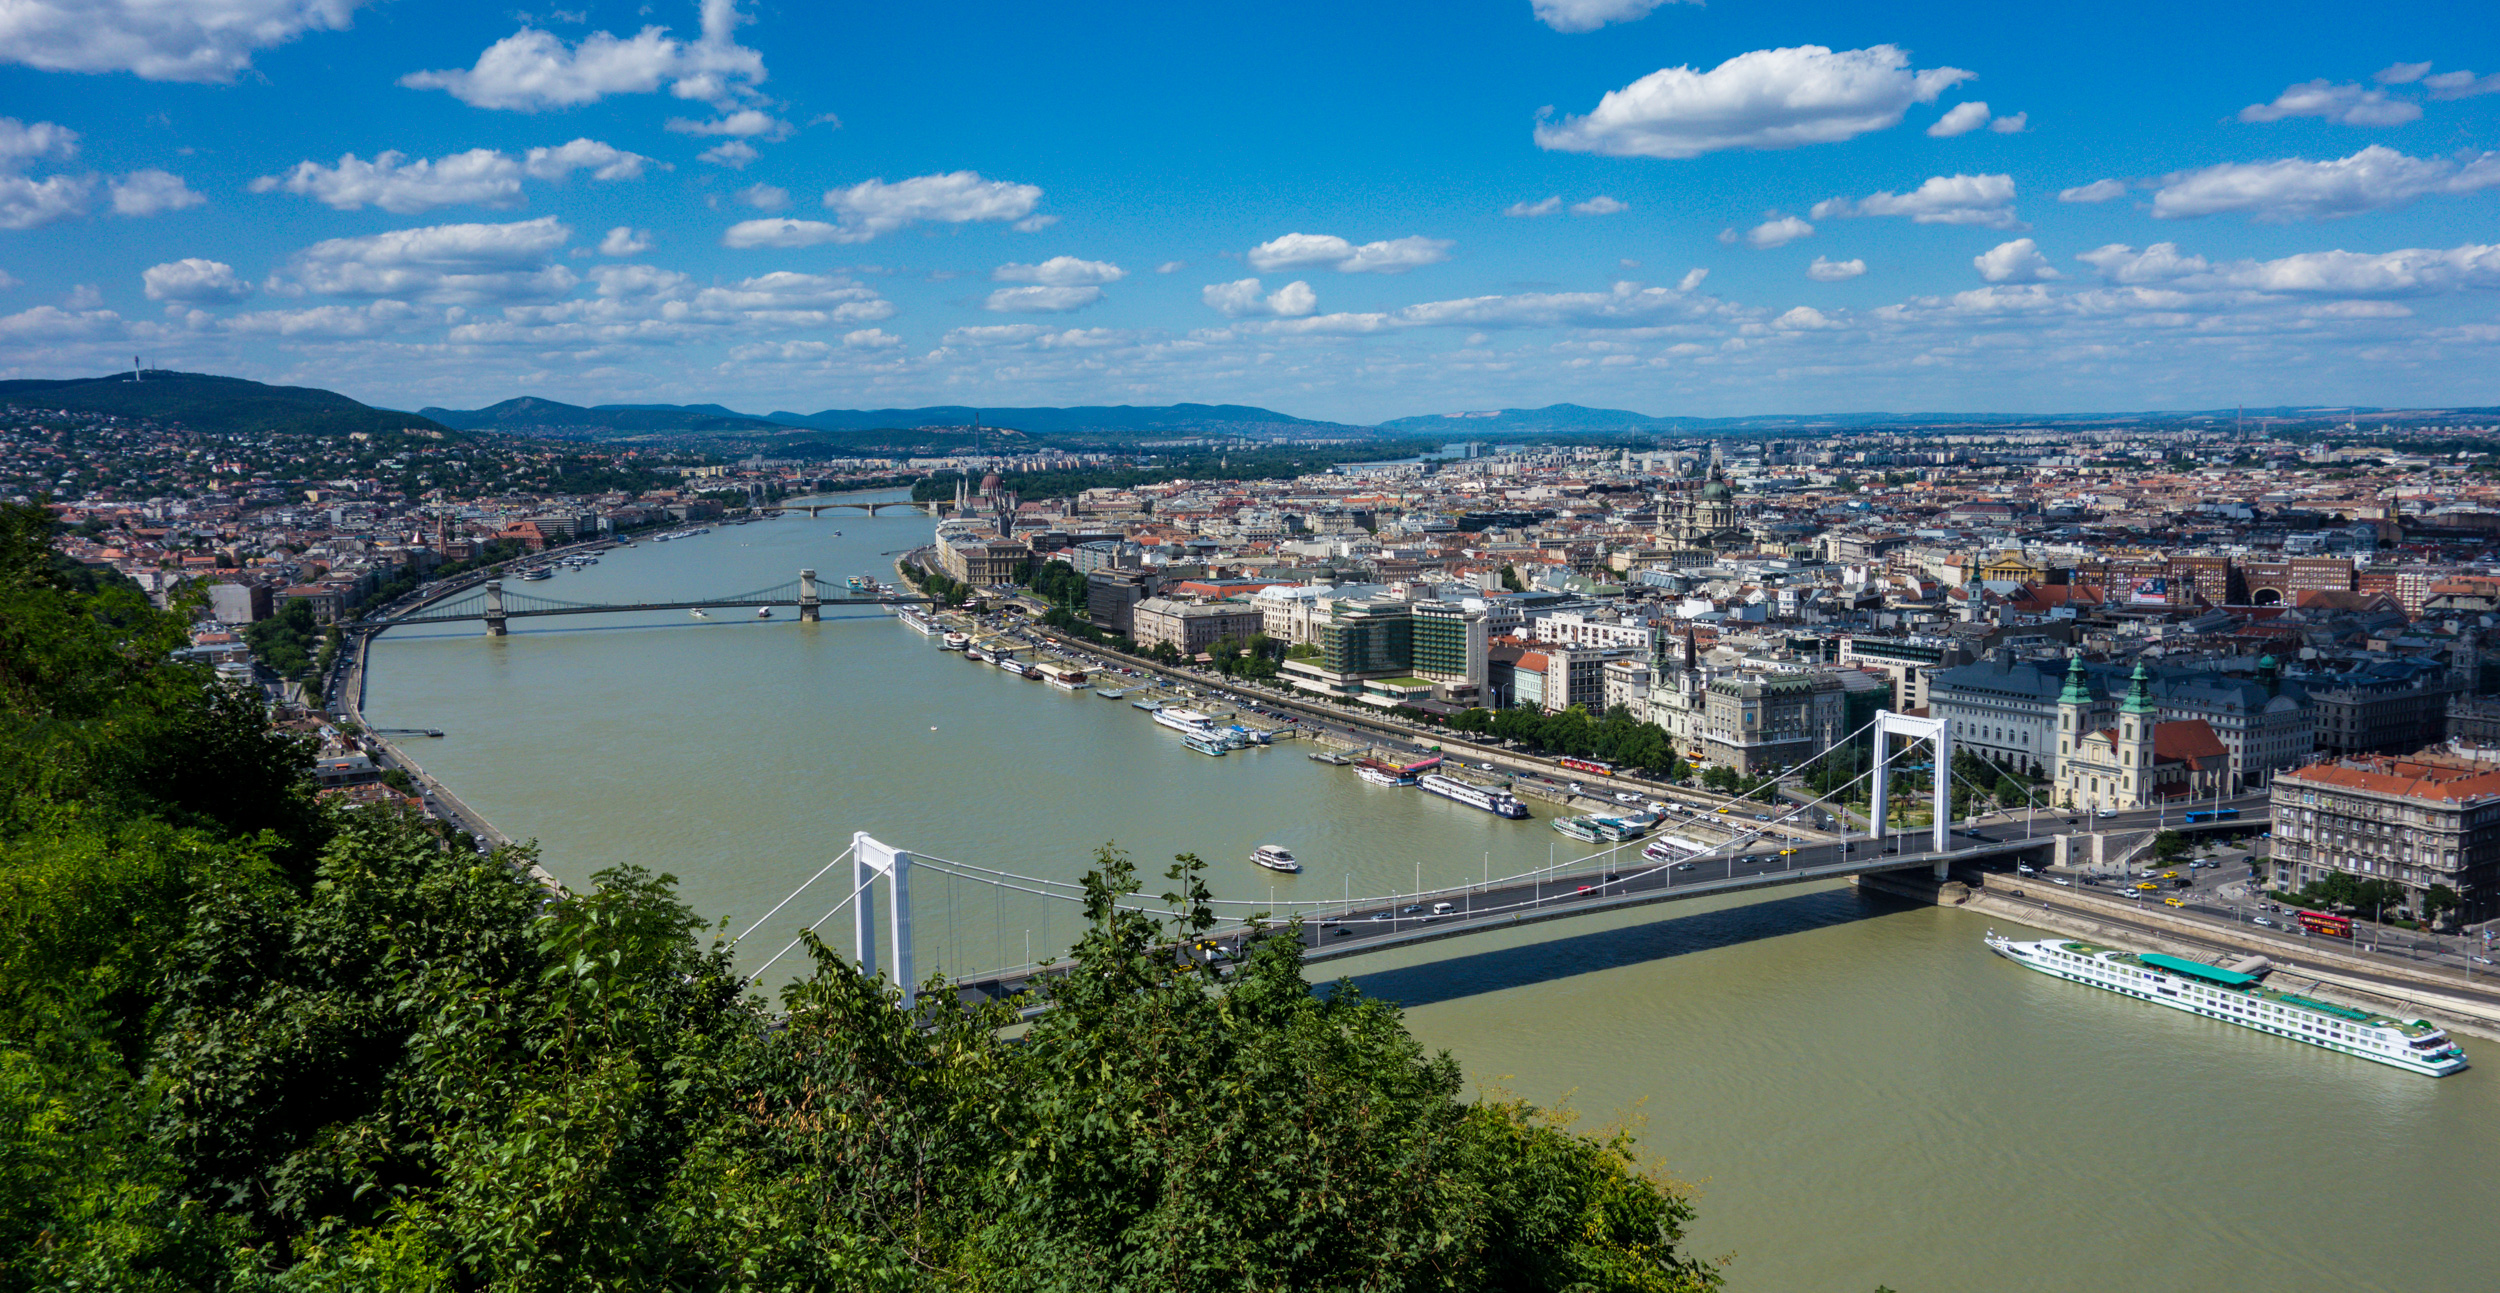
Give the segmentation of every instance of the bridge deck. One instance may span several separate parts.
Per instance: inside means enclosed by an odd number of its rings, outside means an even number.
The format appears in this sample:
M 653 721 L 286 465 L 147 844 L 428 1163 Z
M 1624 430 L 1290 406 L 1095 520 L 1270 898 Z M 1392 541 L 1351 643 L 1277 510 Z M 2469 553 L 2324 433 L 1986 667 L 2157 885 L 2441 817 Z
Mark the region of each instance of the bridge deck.
M 734 598 L 715 600 L 529 608 L 507 608 L 500 616 L 506 619 L 593 614 L 618 614 L 675 610 L 783 607 L 799 608 L 809 604 L 796 598 Z M 484 608 L 473 611 L 363 621 L 343 626 L 351 630 L 376 631 L 397 626 L 486 620 L 490 615 Z M 825 597 L 812 604 L 820 607 L 879 606 L 926 603 L 929 599 L 915 594 L 869 597 Z
M 1891 871 L 1931 873 L 1938 860 L 1979 860 L 2053 848 L 2053 836 L 1984 840 L 1957 835 L 1949 852 L 1876 853 L 1870 841 L 1856 840 L 1845 854 L 1838 845 L 1809 846 L 1786 855 L 1772 852 L 1700 859 L 1685 871 L 1641 860 L 1638 844 L 1628 845 L 1619 859 L 1603 868 L 1586 868 L 1526 882 L 1430 893 L 1389 903 L 1358 904 L 1349 911 L 1328 903 L 1317 916 L 1304 907 L 1304 961 L 1312 963 L 1633 907 Z M 1017 968 L 956 980 L 964 1000 L 1002 999 L 1057 971 L 1039 967 Z M 1209 932 L 1208 939 L 1237 951 L 1245 930 L 1233 926 Z M 1435 917 L 1430 909 L 1437 902 L 1451 903 L 1453 911 Z M 1608 882 L 1609 872 L 1626 878 Z

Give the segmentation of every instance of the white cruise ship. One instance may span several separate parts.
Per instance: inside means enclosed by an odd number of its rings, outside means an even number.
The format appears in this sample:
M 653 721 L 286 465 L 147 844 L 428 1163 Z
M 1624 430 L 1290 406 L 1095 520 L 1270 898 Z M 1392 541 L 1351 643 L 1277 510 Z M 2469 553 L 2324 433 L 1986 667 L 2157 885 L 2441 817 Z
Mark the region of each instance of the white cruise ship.
M 2136 953 L 2077 940 L 2016 941 L 1988 930 L 1985 944 L 2001 956 L 2039 972 L 2434 1078 L 2466 1069 L 2467 1058 L 2440 1028 L 2423 1021 L 2408 1022 L 2260 986 L 2259 977 L 2159 953 Z
M 1212 728 L 1212 718 L 1202 713 L 1186 708 L 1166 706 L 1153 711 L 1154 722 L 1191 735 L 1208 734 Z
M 934 636 L 940 633 L 941 629 L 923 613 L 911 607 L 898 605 L 895 610 L 896 618 L 907 627 L 925 636 Z

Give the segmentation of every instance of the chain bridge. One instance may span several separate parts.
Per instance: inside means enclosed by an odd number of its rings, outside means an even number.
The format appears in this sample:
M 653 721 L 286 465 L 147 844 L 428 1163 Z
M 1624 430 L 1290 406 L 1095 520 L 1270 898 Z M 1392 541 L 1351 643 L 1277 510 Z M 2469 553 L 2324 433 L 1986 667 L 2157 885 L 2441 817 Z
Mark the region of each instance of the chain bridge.
M 796 608 L 800 622 L 818 622 L 823 607 L 925 604 L 931 599 L 921 595 L 894 591 L 846 592 L 831 596 L 822 595 L 815 570 L 802 570 L 795 579 L 769 587 L 696 599 L 655 602 L 591 603 L 548 597 L 506 587 L 503 579 L 490 579 L 413 607 L 401 614 L 374 617 L 343 626 L 352 632 L 376 633 L 399 626 L 483 621 L 490 636 L 504 636 L 509 620 L 521 618 L 682 610 Z

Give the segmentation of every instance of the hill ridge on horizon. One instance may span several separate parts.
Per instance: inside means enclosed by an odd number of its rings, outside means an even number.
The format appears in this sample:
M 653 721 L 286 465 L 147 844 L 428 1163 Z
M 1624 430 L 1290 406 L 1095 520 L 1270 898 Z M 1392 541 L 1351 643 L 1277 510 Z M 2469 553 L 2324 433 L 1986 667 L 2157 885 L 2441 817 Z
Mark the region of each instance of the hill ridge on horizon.
M 79 378 L 0 380 L 0 401 L 35 399 L 62 407 L 178 421 L 209 430 L 281 429 L 307 433 L 573 430 L 789 437 L 812 431 L 839 436 L 968 426 L 977 415 L 984 432 L 1007 430 L 1042 435 L 1106 432 L 1186 434 L 1269 428 L 1400 437 L 1421 435 L 1484 436 L 1633 432 L 1704 434 L 1713 432 L 1839 429 L 1910 425 L 1989 425 L 2177 418 L 2377 416 L 2416 410 L 2368 405 L 2297 405 L 2212 409 L 2083 411 L 2053 413 L 1876 411 L 1728 416 L 1658 415 L 1560 402 L 1539 407 L 1464 410 L 1404 416 L 1369 425 L 1303 418 L 1255 405 L 1198 403 L 1046 406 L 952 405 L 749 414 L 718 404 L 608 403 L 584 406 L 527 394 L 469 411 L 427 406 L 414 413 L 372 405 L 324 388 L 271 384 L 225 375 L 149 369 L 138 382 L 127 371 Z M 2464 406 L 2417 410 L 2427 414 L 2481 414 L 2500 410 Z
M 455 430 L 423 415 L 373 406 L 326 388 L 276 385 L 230 376 L 150 368 L 136 381 L 127 370 L 95 377 L 59 379 L 17 379 L 0 381 L 0 403 L 39 397 L 48 406 L 182 423 L 196 430 L 219 432 L 274 430 L 305 434 L 399 433 L 446 434 Z

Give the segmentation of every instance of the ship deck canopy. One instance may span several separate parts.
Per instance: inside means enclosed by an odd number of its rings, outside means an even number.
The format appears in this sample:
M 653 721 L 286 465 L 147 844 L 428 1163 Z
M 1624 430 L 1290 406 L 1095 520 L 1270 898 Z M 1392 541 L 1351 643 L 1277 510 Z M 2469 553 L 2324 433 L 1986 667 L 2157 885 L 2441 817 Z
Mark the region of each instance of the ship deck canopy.
M 2256 976 L 2229 970 L 2157 952 L 2146 952 L 2137 957 L 2144 963 L 2158 969 L 2226 987 L 2243 988 L 2253 986 L 2260 981 Z

